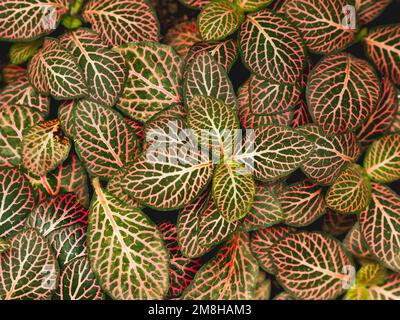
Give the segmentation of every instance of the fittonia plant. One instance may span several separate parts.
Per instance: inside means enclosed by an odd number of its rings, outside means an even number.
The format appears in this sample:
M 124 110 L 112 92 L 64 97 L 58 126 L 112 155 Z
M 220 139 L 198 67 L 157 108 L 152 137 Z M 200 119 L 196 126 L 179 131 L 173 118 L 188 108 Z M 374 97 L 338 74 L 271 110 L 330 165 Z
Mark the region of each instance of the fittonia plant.
M 1 67 L 3 84 L 0 94 L 0 299 L 102 300 L 109 299 L 270 299 L 273 286 L 276 300 L 329 299 L 367 300 L 400 299 L 400 197 L 396 183 L 400 178 L 400 111 L 399 107 L 400 61 L 400 24 L 378 25 L 373 21 L 388 7 L 398 11 L 399 7 L 389 1 L 295 0 L 180 0 L 174 3 L 194 10 L 189 20 L 179 20 L 167 31 L 149 2 L 142 0 L 18 0 L 3 0 L 0 4 L 0 36 L 8 64 Z M 356 47 L 366 49 L 361 55 Z

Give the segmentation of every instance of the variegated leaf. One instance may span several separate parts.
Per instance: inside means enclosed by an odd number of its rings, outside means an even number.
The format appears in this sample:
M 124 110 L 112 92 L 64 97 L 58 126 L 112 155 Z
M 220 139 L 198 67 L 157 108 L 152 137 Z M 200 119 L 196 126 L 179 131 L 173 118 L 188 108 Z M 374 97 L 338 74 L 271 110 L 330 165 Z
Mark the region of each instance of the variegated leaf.
M 284 226 L 273 226 L 273 227 L 257 230 L 252 233 L 251 242 L 251 248 L 252 252 L 258 263 L 260 267 L 270 274 L 276 274 L 276 269 L 270 251 L 272 247 L 276 245 L 280 240 L 295 231 L 292 228 Z
M 69 139 L 64 136 L 60 127 L 60 123 L 57 119 L 40 123 L 29 128 L 23 133 L 22 156 L 22 162 L 25 168 L 31 173 L 36 176 L 41 176 L 53 170 L 67 158 L 71 147 L 71 143 Z
M 326 206 L 322 189 L 307 179 L 289 186 L 278 198 L 282 208 L 285 224 L 295 227 L 300 227 L 309 225 L 326 213 Z
M 372 200 L 369 208 L 360 213 L 359 219 L 361 228 L 361 232 L 370 250 L 371 254 L 379 260 L 383 264 L 390 269 L 399 272 L 400 268 L 400 196 L 393 191 L 388 187 L 380 185 L 376 183 L 372 183 Z
M 400 24 L 395 24 L 393 25 L 381 26 L 371 29 L 367 37 L 364 38 L 365 47 L 366 53 L 376 66 L 379 71 L 396 85 L 400 85 L 400 43 L 398 39 L 400 35 Z
M 386 7 L 390 4 L 391 0 L 355 0 L 355 8 L 356 8 L 359 19 L 360 24 L 364 25 L 370 22 L 375 19 L 384 11 Z
M 203 40 L 208 41 L 215 41 L 222 40 L 236 31 L 245 18 L 244 12 L 238 10 L 230 0 L 214 0 L 204 7 L 198 17 L 198 23 L 200 34 Z
M 220 214 L 229 222 L 235 222 L 245 217 L 250 210 L 255 197 L 255 184 L 253 176 L 250 171 L 246 171 L 244 167 L 234 162 L 228 162 L 226 163 L 222 163 L 216 167 L 213 177 L 212 190 L 213 197 L 217 208 Z
M 290 126 L 293 128 L 298 128 L 306 125 L 312 123 L 311 115 L 309 113 L 307 104 L 304 99 L 300 99 L 299 103 L 294 107 L 293 112 L 293 118 L 291 121 Z
M 365 263 L 367 264 L 363 264 L 359 271 L 357 272 L 356 279 L 356 284 L 363 285 L 367 287 L 369 287 L 377 285 L 381 285 L 385 282 L 386 270 L 383 266 L 377 263 Z
M 60 38 L 60 42 L 77 60 L 79 65 L 83 71 L 84 79 L 89 89 L 89 96 L 94 100 L 111 107 L 116 103 L 118 97 L 122 91 L 126 76 L 125 71 L 125 62 L 122 56 L 116 52 L 109 49 L 103 44 L 98 35 L 88 29 L 81 28 L 73 32 L 69 32 Z
M 225 243 L 215 257 L 201 268 L 188 288 L 183 292 L 183 299 L 198 300 L 247 300 L 253 298 L 258 272 L 257 262 L 251 253 L 248 234 L 243 233 L 238 233 Z
M 3 0 L 0 5 L 0 39 L 4 40 L 19 41 L 25 41 L 32 40 L 52 32 L 57 27 L 62 15 L 67 12 L 69 4 L 67 0 Z
M 369 178 L 367 177 L 364 169 L 355 164 L 345 168 L 335 181 L 328 191 L 325 198 L 327 206 L 338 213 L 347 214 L 357 213 L 368 207 L 371 199 L 371 186 Z
M 350 45 L 355 40 L 356 28 L 350 24 L 357 21 L 348 21 L 349 17 L 347 11 L 348 6 L 354 5 L 354 1 L 342 0 L 289 0 L 284 4 L 283 9 L 293 25 L 300 31 L 305 42 L 310 52 L 320 54 L 326 54 L 341 50 Z
M 369 289 L 369 296 L 370 300 L 400 300 L 400 275 L 397 273 L 392 273 L 388 275 L 387 275 L 385 279 L 385 283 L 383 285 L 370 287 Z
M 35 205 L 35 199 L 31 188 L 29 182 L 22 173 L 15 169 L 0 169 L 0 237 L 3 238 L 15 235 L 15 234 L 23 229 L 24 219 L 33 209 Z
M 74 138 L 75 134 L 75 113 L 76 107 L 75 109 L 76 104 L 80 103 L 81 100 L 70 100 L 63 102 L 58 108 L 58 118 L 60 121 L 60 125 L 65 135 L 72 139 Z
M 271 114 L 282 113 L 295 106 L 299 102 L 301 91 L 300 85 L 296 83 L 292 84 L 278 83 L 253 74 L 250 81 L 250 103 L 251 111 L 255 114 Z
M 26 76 L 26 69 L 20 66 L 11 64 L 7 64 L 2 68 L 2 72 L 3 80 L 6 84 L 9 84 L 18 80 L 25 76 Z
M 269 227 L 273 225 L 278 224 L 284 221 L 284 219 L 281 205 L 275 193 L 272 192 L 268 186 L 261 183 L 256 183 L 254 200 L 252 204 L 251 208 L 249 212 L 245 217 L 240 227 L 247 231 L 251 231 Z
M 0 167 L 19 167 L 21 164 L 23 131 L 27 128 L 44 120 L 39 112 L 29 107 L 12 105 L 5 105 L 0 108 Z
M 57 39 L 50 38 L 46 38 L 42 47 L 39 51 L 31 60 L 28 66 L 28 76 L 31 83 L 39 93 L 46 95 L 50 95 L 59 100 L 82 98 L 88 94 L 88 90 L 84 78 L 83 73 L 76 60 L 67 49 L 64 48 Z
M 368 149 L 364 159 L 364 167 L 369 177 L 374 181 L 381 183 L 389 183 L 400 179 L 400 133 L 388 135 L 374 142 Z
M 365 144 L 371 143 L 378 137 L 382 135 L 388 131 L 392 124 L 395 118 L 395 114 L 398 108 L 398 101 L 396 89 L 394 85 L 387 79 L 382 79 L 382 94 L 377 106 L 377 107 L 364 124 L 360 128 L 357 133 L 357 137 L 359 141 Z
M 196 43 L 201 41 L 200 35 L 198 30 L 197 21 L 187 21 L 175 25 L 175 26 L 168 30 L 163 40 L 166 45 L 172 46 L 179 55 L 185 58 L 189 51 L 192 46 Z
M 38 49 L 41 46 L 42 42 L 41 39 L 26 43 L 16 43 L 11 46 L 9 52 L 10 62 L 17 65 L 22 64 L 27 61 L 33 56 L 37 53 Z
M 298 31 L 281 15 L 270 11 L 267 10 L 248 15 L 245 22 L 242 24 L 239 36 L 239 44 L 244 64 L 254 73 L 279 83 L 292 84 L 296 82 L 300 77 L 305 63 L 305 47 L 302 39 Z
M 297 129 L 308 137 L 307 138 L 314 142 L 314 149 L 311 153 L 310 156 L 301 166 L 302 171 L 313 181 L 321 185 L 329 185 L 333 183 L 343 167 L 347 164 L 355 162 L 358 158 L 360 154 L 360 147 L 354 133 L 350 133 L 335 135 L 327 135 L 318 125 L 307 125 Z
M 106 189 L 108 193 L 118 199 L 125 204 L 129 205 L 129 206 L 137 208 L 141 208 L 144 206 L 141 204 L 133 198 L 125 193 L 121 185 L 121 182 L 125 174 L 125 172 L 122 168 L 117 174 L 113 175 L 111 180 L 109 181 L 107 185 L 107 189 Z
M 210 97 L 221 100 L 228 106 L 237 107 L 237 100 L 232 85 L 226 72 L 222 66 L 216 62 L 216 60 L 208 53 L 203 51 L 195 56 L 191 64 L 187 66 L 186 75 L 184 83 L 184 96 L 186 105 L 192 100 L 195 95 Z
M 343 249 L 339 241 L 329 236 L 314 232 L 297 232 L 289 235 L 282 239 L 271 249 L 271 253 L 274 263 L 277 268 L 277 279 L 283 287 L 295 297 L 299 299 L 310 300 L 323 300 L 334 299 L 344 292 L 344 283 L 348 283 L 350 276 L 347 270 L 353 267 L 353 264 Z
M 274 0 L 234 0 L 234 2 L 238 9 L 243 11 L 250 12 L 254 11 L 258 11 L 263 8 L 269 5 Z
M 157 42 L 159 38 L 159 27 L 157 18 L 153 10 L 147 1 L 139 0 L 118 0 L 111 2 L 106 2 L 102 0 L 91 0 L 83 7 L 82 18 L 92 25 L 93 30 L 99 34 L 104 42 L 111 46 L 117 46 L 125 43 L 148 40 Z
M 222 65 L 227 72 L 229 71 L 236 60 L 238 56 L 238 51 L 236 42 L 230 39 L 225 41 L 215 42 L 199 42 L 191 46 L 190 50 L 187 55 L 186 61 L 186 65 L 190 65 L 194 59 L 196 55 L 204 51 L 208 52 L 216 61 L 218 64 Z
M 346 215 L 338 214 L 328 209 L 326 214 L 323 219 L 323 223 L 322 228 L 323 231 L 330 234 L 334 236 L 340 236 L 349 232 L 357 221 L 357 215 Z
M 359 222 L 357 222 L 348 233 L 343 241 L 343 244 L 346 250 L 354 256 L 360 258 L 364 258 L 371 259 L 372 257 L 370 253 L 369 249 L 363 236 L 361 232 L 361 228 Z
M 28 229 L 16 235 L 11 239 L 11 248 L 7 251 L 0 254 L 0 300 L 49 300 L 53 292 L 57 285 L 59 276 L 59 267 L 51 249 L 45 238 L 33 229 Z
M 163 243 L 161 233 L 153 222 L 139 210 L 121 202 L 101 189 L 98 179 L 94 180 L 95 195 L 92 200 L 89 217 L 88 236 L 88 248 L 91 265 L 102 288 L 112 299 L 161 299 L 167 293 L 169 283 L 168 254 Z
M 118 172 L 124 165 L 135 158 L 135 154 L 139 149 L 139 143 L 133 131 L 118 112 L 108 107 L 96 103 L 89 100 L 80 100 L 75 107 L 75 145 L 76 151 L 88 170 L 92 175 L 107 179 Z
M 87 257 L 81 257 L 69 262 L 61 273 L 59 287 L 56 293 L 56 299 L 63 300 L 103 300 L 105 296 L 100 287 L 91 268 L 89 261 Z
M 307 90 L 307 102 L 311 113 L 316 123 L 320 125 L 327 133 L 335 134 L 348 132 L 358 128 L 365 122 L 377 106 L 380 95 L 380 84 L 374 70 L 366 61 L 357 58 L 347 53 L 339 53 L 323 58 L 313 70 L 308 83 Z
M 128 67 L 128 79 L 121 96 L 116 106 L 122 112 L 128 116 L 137 120 L 145 122 L 158 113 L 174 104 L 181 103 L 181 89 L 183 66 L 183 61 L 175 52 L 171 47 L 150 42 L 140 42 L 131 44 L 124 45 L 115 49 L 125 57 Z

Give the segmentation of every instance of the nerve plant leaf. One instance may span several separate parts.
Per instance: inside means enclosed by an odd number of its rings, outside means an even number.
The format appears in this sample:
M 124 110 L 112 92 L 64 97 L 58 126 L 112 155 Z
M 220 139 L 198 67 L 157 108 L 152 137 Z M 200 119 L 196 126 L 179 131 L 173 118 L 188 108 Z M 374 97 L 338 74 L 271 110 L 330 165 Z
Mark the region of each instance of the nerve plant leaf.
M 271 249 L 271 253 L 274 263 L 277 268 L 277 279 L 282 286 L 295 297 L 299 299 L 310 300 L 316 299 L 321 300 L 333 299 L 340 295 L 344 290 L 344 284 L 349 283 L 351 275 L 346 270 L 353 268 L 353 264 L 343 249 L 339 241 L 329 236 L 314 232 L 297 232 L 289 235 L 282 239 Z
M 400 179 L 400 134 L 392 134 L 375 141 L 368 149 L 364 160 L 364 167 L 369 177 L 374 181 L 381 183 L 389 183 Z
M 100 38 L 93 32 L 88 29 L 81 28 L 73 32 L 69 32 L 60 38 L 60 43 L 76 58 L 79 65 L 83 71 L 84 79 L 89 89 L 89 94 L 92 99 L 111 107 L 115 104 L 118 97 L 123 87 L 125 80 L 125 62 L 122 56 L 116 52 L 111 50 L 101 42 Z
M 247 15 L 246 21 L 242 24 L 239 36 L 239 44 L 244 64 L 254 73 L 279 83 L 293 84 L 300 78 L 303 68 L 305 60 L 305 47 L 299 32 L 281 15 L 268 10 Z
M 248 234 L 243 233 L 238 233 L 228 240 L 213 259 L 201 268 L 188 288 L 183 292 L 183 299 L 212 300 L 248 300 L 253 298 L 258 272 L 258 268 L 257 263 L 251 253 Z
M 29 107 L 12 105 L 5 105 L 0 108 L 0 167 L 19 167 L 21 164 L 23 131 L 27 128 L 43 121 L 41 114 L 37 111 Z
M 181 90 L 183 66 L 183 61 L 175 52 L 171 47 L 150 42 L 141 42 L 137 43 L 132 43 L 121 46 L 115 49 L 124 56 L 128 66 L 128 80 L 116 107 L 128 116 L 137 120 L 145 122 L 158 113 L 174 104 L 181 103 Z
M 7 251 L 0 253 L 0 300 L 49 300 L 53 292 L 57 285 L 59 276 L 59 266 L 46 239 L 33 229 L 28 229 L 16 235 L 11 239 L 11 248 Z
M 388 187 L 380 185 L 376 183 L 372 183 L 372 199 L 370 207 L 360 213 L 359 219 L 361 228 L 361 232 L 370 250 L 371 254 L 379 260 L 383 264 L 390 269 L 399 272 L 400 270 L 400 221 L 399 217 L 400 213 L 400 196 L 393 191 Z
M 2 72 L 3 80 L 6 84 L 9 84 L 16 81 L 25 76 L 26 76 L 26 69 L 20 66 L 12 64 L 7 64 L 2 68 Z
M 371 29 L 368 35 L 364 40 L 366 53 L 376 66 L 379 71 L 396 85 L 400 85 L 400 54 L 399 56 L 400 44 L 398 40 L 400 33 L 400 24 L 394 24 L 396 25 L 381 26 Z
M 33 55 L 35 55 L 42 43 L 42 41 L 40 40 L 36 40 L 31 42 L 25 43 L 16 43 L 12 45 L 9 52 L 10 62 L 17 65 L 21 64 L 28 61 Z
M 8 241 L 4 239 L 0 238 L 0 255 L 3 252 L 8 251 L 10 249 L 11 245 L 12 244 Z
M 355 40 L 356 28 L 352 26 L 352 22 L 355 24 L 356 20 L 348 21 L 347 8 L 353 4 L 353 1 L 341 0 L 298 0 L 294 1 L 288 1 L 284 4 L 283 9 L 291 23 L 300 31 L 309 51 L 318 54 L 326 54 L 341 50 L 348 46 Z
M 397 273 L 389 273 L 385 278 L 385 282 L 383 285 L 370 287 L 369 290 L 369 294 L 370 300 L 399 300 L 400 298 L 400 275 Z
M 298 183 L 291 185 L 278 197 L 282 208 L 285 224 L 290 226 L 297 227 L 305 226 L 309 225 L 326 213 L 326 206 L 322 189 L 307 179 Z
M 22 231 L 25 217 L 33 210 L 35 203 L 33 192 L 27 179 L 21 172 L 15 169 L 0 169 L 0 201 L 1 205 L 0 218 L 0 238 L 6 238 L 4 237 L 14 236 L 17 232 Z
M 358 213 L 368 207 L 371 199 L 371 186 L 369 178 L 367 177 L 364 169 L 357 165 L 351 165 L 344 169 L 327 192 L 325 199 L 328 207 L 338 213 L 347 214 Z
M 273 0 L 233 0 L 234 3 L 239 9 L 240 10 L 248 12 L 257 11 L 269 5 L 272 1 Z
M 23 133 L 22 156 L 22 162 L 25 168 L 31 173 L 36 176 L 41 176 L 53 170 L 67 158 L 71 147 L 71 143 L 69 139 L 63 135 L 60 127 L 60 123 L 57 119 L 40 123 L 29 128 Z
M 322 228 L 323 231 L 330 234 L 334 236 L 340 236 L 345 234 L 349 232 L 357 221 L 357 215 L 346 215 L 338 214 L 328 209 L 326 214 L 323 219 L 323 223 Z
M 66 13 L 68 9 L 68 1 L 62 0 L 4 0 L 0 5 L 0 39 L 15 41 L 24 41 L 33 40 L 44 35 L 51 33 L 57 26 L 62 15 Z
M 197 21 L 187 21 L 177 24 L 168 30 L 163 40 L 165 44 L 166 44 L 174 48 L 177 53 L 182 57 L 185 58 L 192 46 L 196 43 L 201 41 L 200 35 L 198 30 Z
M 56 299 L 63 300 L 103 300 L 105 296 L 100 287 L 94 273 L 91 269 L 89 261 L 87 257 L 81 257 L 69 262 L 61 273 L 59 287 L 56 292 Z
M 245 16 L 243 12 L 236 10 L 234 4 L 229 0 L 214 0 L 204 7 L 198 17 L 198 23 L 200 34 L 203 40 L 208 41 L 215 41 L 222 40 L 236 31 L 245 18 Z
M 363 258 L 372 259 L 370 252 L 365 240 L 361 231 L 360 223 L 356 222 L 354 226 L 352 228 L 348 233 L 343 241 L 343 244 L 346 250 L 354 256 L 358 258 Z
M 308 83 L 307 90 L 307 102 L 313 117 L 317 124 L 321 126 L 324 131 L 331 134 L 345 133 L 353 130 L 361 126 L 375 109 L 377 105 L 380 95 L 380 84 L 375 72 L 371 66 L 365 61 L 355 57 L 347 53 L 340 53 L 331 55 L 322 59 L 313 70 Z
M 106 2 L 102 0 L 90 0 L 83 8 L 82 16 L 85 22 L 90 23 L 94 31 L 99 34 L 104 42 L 111 46 L 118 46 L 125 43 L 148 40 L 157 42 L 159 37 L 159 25 L 154 11 L 146 1 L 140 0 L 119 0 L 111 2 Z
M 360 154 L 360 147 L 354 133 L 349 133 L 333 135 L 326 134 L 318 125 L 307 125 L 296 129 L 303 134 L 314 143 L 314 148 L 309 157 L 301 166 L 302 171 L 314 182 L 321 185 L 329 185 L 333 183 L 343 167 L 347 164 L 355 162 L 358 158 Z
M 82 98 L 88 93 L 88 89 L 84 80 L 83 72 L 76 60 L 60 43 L 57 39 L 50 38 L 46 38 L 41 49 L 31 60 L 28 66 L 28 74 L 29 80 L 38 92 L 45 95 L 51 95 L 56 99 L 60 100 Z
M 167 294 L 169 282 L 168 255 L 162 240 L 162 235 L 154 223 L 141 211 L 121 202 L 101 189 L 98 179 L 94 180 L 95 195 L 92 200 L 89 217 L 88 236 L 88 252 L 91 265 L 102 288 L 112 299 L 161 299 Z
M 86 167 L 91 174 L 108 180 L 130 161 L 134 159 L 135 153 L 139 150 L 139 143 L 133 131 L 118 112 L 108 107 L 96 103 L 89 100 L 80 100 L 75 106 L 75 146 L 77 154 L 84 163 Z
M 203 7 L 209 3 L 210 3 L 210 0 L 179 0 L 182 4 L 192 9 L 196 9 L 199 10 L 203 8 Z
M 386 7 L 390 4 L 391 0 L 355 0 L 355 8 L 356 8 L 359 19 L 360 24 L 364 25 L 370 22 L 375 19 L 384 11 Z

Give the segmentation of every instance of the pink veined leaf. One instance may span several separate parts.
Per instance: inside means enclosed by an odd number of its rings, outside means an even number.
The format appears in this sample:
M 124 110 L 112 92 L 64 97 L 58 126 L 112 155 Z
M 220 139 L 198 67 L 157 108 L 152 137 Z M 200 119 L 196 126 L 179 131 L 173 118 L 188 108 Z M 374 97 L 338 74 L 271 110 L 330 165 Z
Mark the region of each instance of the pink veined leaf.
M 250 249 L 249 236 L 245 233 L 237 233 L 228 240 L 221 248 L 215 257 L 201 268 L 192 282 L 183 293 L 183 299 L 196 300 L 247 300 L 253 298 L 259 269 L 256 260 L 252 255 Z
M 328 133 L 334 134 L 343 133 L 355 130 L 365 122 L 377 106 L 380 95 L 380 83 L 373 68 L 364 60 L 355 57 L 347 53 L 340 53 L 331 55 L 322 59 L 314 68 L 310 77 L 307 88 L 307 102 L 314 120 L 322 129 Z
M 80 257 L 68 263 L 63 270 L 60 276 L 59 286 L 53 299 L 60 300 L 103 300 L 105 296 L 100 287 L 94 273 L 91 269 L 89 261 L 87 257 Z
M 378 17 L 386 8 L 389 4 L 390 4 L 391 0 L 355 0 L 355 6 L 359 19 L 360 24 L 364 25 L 370 22 Z
M 30 58 L 35 55 L 42 44 L 42 39 L 38 39 L 36 40 L 27 42 L 15 43 L 10 47 L 8 55 L 9 55 L 10 63 L 19 65 L 29 61 Z
M 57 283 L 59 276 L 59 267 L 56 259 L 46 239 L 42 236 L 34 229 L 27 229 L 14 236 L 11 240 L 11 245 L 10 250 L 0 253 L 0 300 L 50 300 L 55 287 L 43 284 Z
M 288 186 L 284 192 L 278 196 L 282 208 L 285 224 L 294 227 L 301 227 L 309 225 L 326 213 L 326 205 L 322 188 L 313 183 L 307 179 L 298 183 Z
M 64 48 L 57 39 L 50 38 L 46 38 L 43 44 L 43 46 L 31 60 L 27 69 L 29 81 L 38 92 L 45 95 L 50 95 L 59 100 L 82 98 L 87 95 L 88 91 L 84 78 L 82 70 L 78 64 L 77 60 L 73 57 L 71 53 Z
M 371 300 L 400 300 L 400 275 L 397 273 L 389 273 L 385 278 L 385 283 L 382 285 L 377 285 L 373 286 L 368 289 L 369 295 Z
M 69 5 L 68 1 L 64 0 L 5 0 L 0 3 L 0 39 L 12 41 L 24 41 L 33 40 L 54 31 L 57 27 L 62 16 L 67 12 Z
M 314 148 L 309 157 L 301 166 L 302 171 L 314 182 L 321 185 L 329 185 L 333 183 L 340 171 L 346 164 L 355 162 L 358 158 L 360 154 L 360 147 L 354 133 L 349 133 L 337 135 L 328 135 L 318 126 L 312 124 L 297 128 L 298 130 L 307 136 L 311 140 L 314 142 Z
M 95 176 L 101 177 L 108 180 L 130 161 L 134 159 L 136 153 L 140 147 L 139 143 L 133 131 L 118 112 L 108 107 L 96 103 L 89 100 L 80 100 L 75 107 L 75 146 L 77 154 L 83 162 L 90 173 Z
M 392 81 L 396 85 L 400 85 L 400 44 L 398 40 L 400 36 L 400 24 L 394 24 L 396 25 L 381 26 L 371 29 L 368 35 L 364 39 L 365 49 L 366 53 L 376 66 L 380 73 Z
M 398 108 L 398 102 L 396 88 L 389 80 L 385 78 L 382 82 L 382 94 L 377 106 L 374 112 L 370 115 L 366 121 L 357 132 L 357 137 L 360 142 L 366 144 L 372 143 L 376 138 L 382 135 L 388 131 L 393 122 L 395 118 L 395 114 Z
M 211 1 L 212 0 L 179 0 L 182 4 L 192 9 L 200 10 L 201 9 Z
M 295 298 L 306 300 L 323 300 L 334 299 L 344 292 L 343 283 L 349 283 L 351 275 L 346 272 L 346 268 L 354 268 L 352 262 L 342 247 L 341 243 L 333 237 L 315 232 L 303 232 L 293 233 L 280 240 L 271 250 L 271 255 L 277 270 L 277 279 L 287 292 L 291 293 Z
M 276 274 L 276 268 L 273 261 L 270 250 L 274 246 L 283 238 L 295 231 L 295 229 L 285 226 L 274 226 L 268 228 L 257 230 L 252 233 L 251 240 L 251 248 L 252 252 L 258 263 L 261 268 L 270 274 Z
M 31 108 L 23 106 L 18 106 L 10 104 L 0 107 L 0 167 L 20 167 L 22 160 L 22 146 L 23 132 L 25 129 L 42 121 L 43 119 L 39 112 Z
M 356 222 L 354 226 L 352 228 L 347 234 L 344 240 L 343 239 L 343 244 L 346 250 L 354 256 L 358 258 L 373 259 L 367 244 L 361 231 L 360 223 Z
M 252 206 L 249 212 L 241 223 L 240 228 L 248 232 L 251 231 L 269 227 L 280 223 L 284 221 L 284 218 L 281 205 L 278 199 L 276 194 L 271 191 L 270 188 L 262 183 L 256 183 L 256 191 Z
M 144 139 L 144 125 L 141 123 L 137 121 L 131 119 L 127 117 L 124 118 L 124 119 L 132 129 L 135 133 L 136 136 L 138 140 L 142 143 Z
M 126 75 L 124 58 L 118 53 L 110 49 L 102 43 L 98 35 L 88 29 L 81 28 L 75 31 L 67 33 L 60 38 L 60 42 L 72 55 L 76 57 L 79 65 L 83 71 L 84 78 L 89 89 L 89 94 L 92 99 L 111 107 L 115 104 L 125 82 Z
M 30 84 L 26 75 L 25 74 L 20 77 L 6 86 L 0 93 L 0 109 L 1 109 L 9 105 L 13 105 L 29 107 L 33 110 L 40 112 L 43 116 L 47 116 L 49 109 L 50 102 L 48 97 L 38 93 Z
M 172 47 L 151 42 L 140 42 L 124 45 L 114 49 L 125 57 L 128 68 L 128 80 L 117 103 L 116 107 L 127 116 L 136 120 L 145 122 L 158 113 L 174 104 L 179 104 L 182 102 L 181 97 L 181 91 L 183 67 L 184 64 L 182 58 L 176 54 Z
M 38 204 L 28 217 L 25 223 L 26 227 L 31 227 L 37 229 L 42 235 L 46 237 L 55 231 L 74 225 L 78 223 L 87 224 L 88 211 L 78 203 L 76 196 L 72 194 L 63 194 L 46 200 Z
M 294 107 L 293 115 L 293 119 L 291 121 L 291 127 L 296 128 L 304 126 L 313 122 L 310 115 L 308 109 L 307 103 L 302 99 L 301 99 L 298 104 Z
M 125 43 L 141 41 L 151 41 L 158 42 L 159 36 L 159 24 L 155 13 L 147 1 L 141 0 L 118 0 L 110 2 L 101 0 L 90 0 L 83 8 L 82 16 L 84 20 L 92 25 L 93 30 L 99 34 L 104 42 L 111 46 L 118 46 Z
M 295 83 L 300 77 L 305 63 L 305 46 L 299 32 L 282 15 L 267 10 L 247 15 L 246 21 L 242 24 L 239 36 L 239 45 L 244 63 L 252 72 L 264 77 L 280 83 L 291 84 Z
M 28 180 L 16 169 L 0 169 L 0 202 L 2 205 L 2 209 L 0 213 L 0 238 L 4 238 L 15 235 L 18 232 L 24 228 L 24 221 L 26 217 L 33 209 L 35 205 L 35 200 L 33 192 Z
M 323 219 L 322 230 L 334 236 L 339 236 L 348 233 L 353 227 L 357 220 L 357 216 L 353 215 L 343 215 L 334 213 L 333 211 L 328 209 L 326 214 Z
M 361 232 L 365 240 L 372 255 L 388 268 L 399 273 L 400 269 L 400 196 L 393 191 L 388 187 L 376 183 L 372 183 L 372 201 L 369 208 L 360 213 L 359 219 L 361 228 Z
M 249 12 L 258 11 L 265 7 L 269 5 L 274 0 L 233 0 L 234 3 L 238 9 L 242 11 Z
M 80 100 L 67 100 L 69 101 L 65 101 L 59 106 L 58 111 L 58 118 L 60 122 L 60 125 L 65 135 L 72 139 L 73 139 L 75 135 L 75 130 L 74 132 L 75 126 L 74 120 L 75 116 L 75 105 L 79 103 Z
M 300 86 L 296 83 L 294 84 L 278 83 L 253 74 L 250 81 L 250 107 L 253 114 L 260 115 L 282 113 L 295 106 L 298 102 L 300 98 L 301 90 Z
M 6 84 L 9 84 L 17 81 L 25 76 L 26 78 L 26 69 L 18 65 L 10 64 L 6 64 L 2 69 L 2 73 L 3 79 Z
M 192 46 L 201 40 L 198 29 L 197 21 L 188 21 L 181 23 L 177 24 L 173 27 L 168 30 L 163 40 L 164 43 L 168 45 L 173 47 L 178 54 L 184 58 L 186 58 L 187 55 Z
M 347 6 L 352 4 L 345 0 L 287 0 L 283 8 L 288 18 L 295 27 L 300 31 L 305 42 L 310 52 L 320 54 L 328 54 L 333 52 L 342 50 L 349 45 L 355 40 L 356 30 L 346 19 L 352 18 L 346 11 Z
M 22 153 L 22 165 L 33 175 L 39 177 L 53 170 L 67 158 L 71 147 L 71 140 L 64 136 L 60 127 L 60 123 L 58 119 L 54 119 L 37 124 L 25 130 L 23 134 Z
M 177 238 L 178 236 L 176 228 L 174 224 L 170 223 L 162 223 L 158 225 L 162 233 L 165 243 L 170 255 L 170 283 L 169 290 L 167 296 L 169 298 L 174 298 L 180 296 L 181 294 L 191 282 L 201 266 L 201 264 L 198 259 L 185 258 L 180 251 L 180 250 Z
M 309 77 L 314 66 L 313 63 L 310 58 L 307 58 L 306 64 L 304 70 L 300 79 L 300 84 L 304 92 L 305 88 L 306 89 Z
M 216 60 L 218 64 L 222 65 L 227 72 L 229 71 L 236 60 L 238 56 L 238 50 L 236 42 L 230 39 L 225 41 L 217 42 L 199 42 L 191 46 L 186 58 L 186 64 L 187 66 L 191 64 L 197 54 L 204 51 L 208 52 Z
M 398 96 L 397 103 L 398 103 L 397 112 L 395 113 L 394 120 L 391 126 L 389 131 L 393 133 L 400 132 L 400 90 L 397 90 L 397 98 Z

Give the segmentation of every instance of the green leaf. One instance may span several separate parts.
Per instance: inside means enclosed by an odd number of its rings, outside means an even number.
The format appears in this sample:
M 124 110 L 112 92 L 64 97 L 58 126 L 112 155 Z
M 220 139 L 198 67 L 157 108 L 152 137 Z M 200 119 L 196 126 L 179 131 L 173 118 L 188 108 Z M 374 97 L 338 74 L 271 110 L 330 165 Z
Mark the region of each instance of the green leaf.
M 128 80 L 120 98 L 116 106 L 121 112 L 134 119 L 145 122 L 156 114 L 172 105 L 181 103 L 181 91 L 183 67 L 183 61 L 175 52 L 171 47 L 150 42 L 141 42 L 137 43 L 130 43 L 114 49 L 124 56 L 128 67 Z
M 255 185 L 253 175 L 242 166 L 234 162 L 228 162 L 219 164 L 214 172 L 212 188 L 212 193 L 219 212 L 227 221 L 232 222 L 239 220 L 246 216 L 251 208 L 255 194 Z
M 9 250 L 11 246 L 11 243 L 7 240 L 0 238 L 0 254 L 4 252 Z
M 49 300 L 53 292 L 57 286 L 59 275 L 59 267 L 50 247 L 44 237 L 33 229 L 28 229 L 16 235 L 11 239 L 11 249 L 0 254 L 0 300 Z
M 373 286 L 378 286 L 384 284 L 386 275 L 386 270 L 384 267 L 377 263 L 369 263 L 367 264 L 362 266 L 360 270 L 357 272 L 356 283 L 364 285 L 368 287 Z
M 400 196 L 393 191 L 388 187 L 380 185 L 376 183 L 372 183 L 372 201 L 369 208 L 360 213 L 359 218 L 361 228 L 361 232 L 365 240 L 372 255 L 388 268 L 397 272 L 400 272 Z
M 244 13 L 236 10 L 235 6 L 228 0 L 214 0 L 204 7 L 198 17 L 198 22 L 200 34 L 203 40 L 208 41 L 215 41 L 222 40 L 236 31 L 245 18 Z
M 62 24 L 65 28 L 69 30 L 73 30 L 78 28 L 82 26 L 82 21 L 78 18 L 70 16 L 65 16 L 62 20 Z
M 22 158 L 22 162 L 25 168 L 31 173 L 36 176 L 41 176 L 53 170 L 67 158 L 71 147 L 71 143 L 69 139 L 62 134 L 59 120 L 55 119 L 40 123 L 29 128 L 23 133 Z
M 371 186 L 369 178 L 367 177 L 363 168 L 357 165 L 350 165 L 341 173 L 334 183 L 329 189 L 326 195 L 325 199 L 328 207 L 338 213 L 345 214 L 357 213 L 368 207 L 371 197 Z
M 98 179 L 93 181 L 95 193 L 91 203 L 88 231 L 88 248 L 91 265 L 102 288 L 112 299 L 121 299 L 125 300 L 136 299 L 161 299 L 167 294 L 169 282 L 168 254 L 163 242 L 161 233 L 151 220 L 139 210 L 124 204 L 101 189 Z
M 25 43 L 16 43 L 11 46 L 9 52 L 10 62 L 17 65 L 22 64 L 27 61 L 33 56 L 37 53 L 39 47 L 41 46 L 42 42 L 41 40 L 36 40 L 36 41 Z
M 253 298 L 255 289 L 258 272 L 258 267 L 255 259 L 251 254 L 248 235 L 244 233 L 238 233 L 225 243 L 214 258 L 201 268 L 188 288 L 183 292 L 183 299 L 196 300 L 248 300 Z
M 381 183 L 390 183 L 400 179 L 400 134 L 392 134 L 375 141 L 369 148 L 366 153 L 364 161 L 364 167 L 369 177 L 374 181 Z

